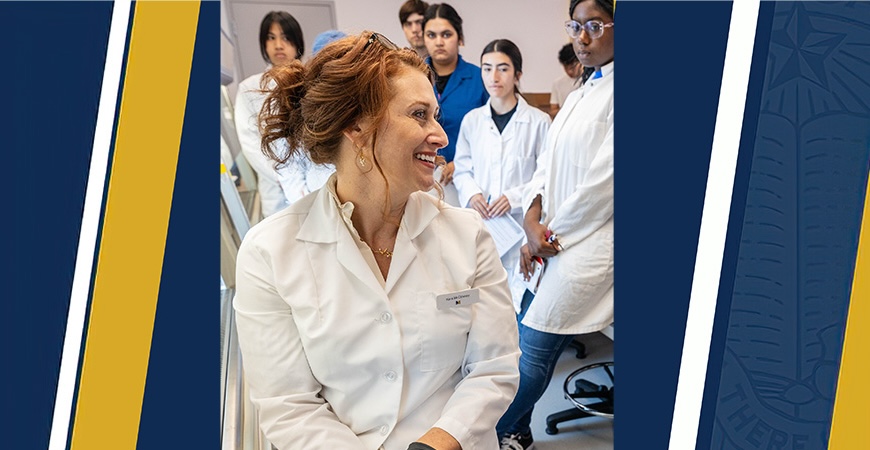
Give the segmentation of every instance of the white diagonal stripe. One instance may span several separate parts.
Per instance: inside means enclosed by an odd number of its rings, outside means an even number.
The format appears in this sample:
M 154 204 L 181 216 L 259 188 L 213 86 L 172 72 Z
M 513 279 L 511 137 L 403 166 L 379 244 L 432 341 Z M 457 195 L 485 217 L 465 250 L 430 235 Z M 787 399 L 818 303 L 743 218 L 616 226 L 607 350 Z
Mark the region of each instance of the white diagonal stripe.
M 691 292 L 668 450 L 695 450 L 714 319 L 737 160 L 760 3 L 760 0 L 735 0 L 733 4 L 725 58 L 703 210 Z
M 85 315 L 93 270 L 94 256 L 100 218 L 108 160 L 113 132 L 120 79 L 130 13 L 131 0 L 115 0 L 113 9 L 92 151 L 73 281 L 57 388 L 49 445 L 49 450 L 65 450 L 67 443 L 73 397 L 75 390 Z

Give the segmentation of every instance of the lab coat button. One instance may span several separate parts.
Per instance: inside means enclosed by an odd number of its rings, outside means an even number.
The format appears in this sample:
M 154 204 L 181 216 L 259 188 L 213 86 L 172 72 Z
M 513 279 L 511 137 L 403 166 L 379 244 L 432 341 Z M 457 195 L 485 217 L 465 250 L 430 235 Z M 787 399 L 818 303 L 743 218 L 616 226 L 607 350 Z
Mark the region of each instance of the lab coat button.
M 388 312 L 383 312 L 380 317 L 380 322 L 385 324 L 390 322 L 392 318 L 392 315 Z
M 379 430 L 382 435 L 387 435 L 389 431 L 389 427 L 386 425 L 382 425 Z
M 397 377 L 397 376 L 396 372 L 392 371 L 387 371 L 384 375 L 384 377 L 387 381 L 392 382 L 396 381 Z

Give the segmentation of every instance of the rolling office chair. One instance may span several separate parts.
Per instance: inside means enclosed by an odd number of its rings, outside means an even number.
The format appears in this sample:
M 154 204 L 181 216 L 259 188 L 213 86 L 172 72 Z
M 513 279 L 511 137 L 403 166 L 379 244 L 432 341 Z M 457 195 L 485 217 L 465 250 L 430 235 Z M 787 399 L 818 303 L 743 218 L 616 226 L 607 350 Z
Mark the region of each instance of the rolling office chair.
M 563 386 L 564 397 L 572 403 L 573 407 L 547 416 L 546 420 L 547 426 L 545 430 L 547 434 L 553 435 L 559 432 L 557 425 L 567 421 L 588 417 L 603 417 L 612 419 L 614 410 L 613 405 L 614 383 L 614 363 L 610 361 L 586 365 L 577 369 L 566 377 Z M 584 344 L 574 339 L 569 346 L 575 349 L 577 358 L 582 360 L 586 356 Z M 600 384 L 592 382 L 590 378 L 606 380 Z M 612 327 L 609 333 L 604 334 L 612 339 Z

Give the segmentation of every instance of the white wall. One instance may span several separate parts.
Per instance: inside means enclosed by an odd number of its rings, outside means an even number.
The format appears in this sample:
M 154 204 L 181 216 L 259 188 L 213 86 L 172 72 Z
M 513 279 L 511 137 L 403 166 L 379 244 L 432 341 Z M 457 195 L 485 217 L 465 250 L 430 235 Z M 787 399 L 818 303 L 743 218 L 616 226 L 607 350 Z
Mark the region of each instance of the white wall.
M 512 40 L 522 52 L 524 72 L 520 87 L 523 92 L 540 93 L 549 93 L 553 79 L 564 73 L 557 57 L 560 47 L 569 41 L 563 26 L 568 17 L 569 0 L 450 0 L 445 2 L 454 7 L 462 18 L 465 37 L 465 46 L 460 48 L 460 52 L 465 60 L 479 65 L 480 53 L 485 45 L 495 39 L 504 38 Z M 337 28 L 349 33 L 357 33 L 367 29 L 380 32 L 400 46 L 407 45 L 398 17 L 398 9 L 405 0 L 335 0 Z M 429 4 L 441 2 L 429 0 Z

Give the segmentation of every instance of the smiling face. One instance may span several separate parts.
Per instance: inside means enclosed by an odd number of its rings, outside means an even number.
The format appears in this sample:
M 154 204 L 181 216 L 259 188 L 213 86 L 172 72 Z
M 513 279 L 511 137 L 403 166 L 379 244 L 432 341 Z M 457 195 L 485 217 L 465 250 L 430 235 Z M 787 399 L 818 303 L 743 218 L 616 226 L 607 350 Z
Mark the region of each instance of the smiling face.
M 441 18 L 434 18 L 426 22 L 424 34 L 425 44 L 430 55 L 435 63 L 443 65 L 447 65 L 454 64 L 458 59 L 460 43 L 462 44 L 455 29 L 448 20 Z
M 270 61 L 274 65 L 288 63 L 296 59 L 297 49 L 284 33 L 279 23 L 273 22 L 268 33 L 265 44 L 266 52 Z
M 404 68 L 391 81 L 391 88 L 395 95 L 388 103 L 384 119 L 377 131 L 376 157 L 389 183 L 391 195 L 395 199 L 406 199 L 410 194 L 419 190 L 427 191 L 433 188 L 435 181 L 433 176 L 437 151 L 449 143 L 446 134 L 436 119 L 438 104 L 433 92 L 432 85 L 424 74 L 416 69 Z
M 520 74 L 515 71 L 511 60 L 505 53 L 499 52 L 491 52 L 483 55 L 481 59 L 481 74 L 485 88 L 491 97 L 503 98 L 514 95 L 514 88 L 519 79 Z
M 606 27 L 602 36 L 593 40 L 583 29 L 577 38 L 573 40 L 573 46 L 578 59 L 584 67 L 593 67 L 597 70 L 614 59 L 614 43 L 613 34 L 614 27 Z M 597 20 L 607 24 L 612 23 L 613 19 L 608 12 L 600 8 L 594 0 L 582 0 L 575 8 L 571 18 L 582 25 L 591 20 Z

